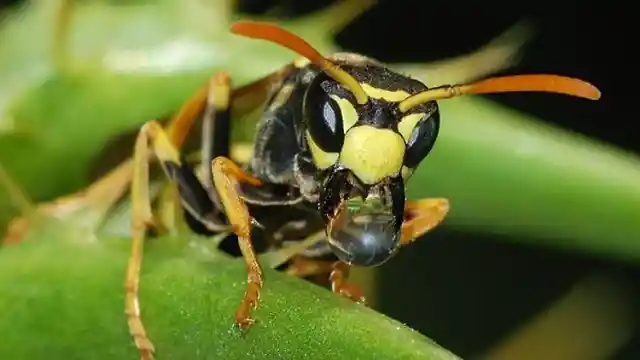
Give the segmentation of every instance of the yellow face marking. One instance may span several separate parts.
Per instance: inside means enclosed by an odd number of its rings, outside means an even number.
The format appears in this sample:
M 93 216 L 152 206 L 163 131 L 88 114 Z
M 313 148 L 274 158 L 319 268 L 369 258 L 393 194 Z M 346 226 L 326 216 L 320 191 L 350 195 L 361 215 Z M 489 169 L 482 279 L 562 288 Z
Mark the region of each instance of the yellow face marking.
M 395 176 L 400 172 L 402 167 L 405 149 L 405 143 L 402 137 L 394 131 L 387 129 L 379 129 L 366 125 L 351 128 L 345 135 L 344 143 L 339 158 L 340 164 L 351 170 L 361 181 L 367 184 L 373 184 L 389 176 Z
M 410 94 L 405 91 L 401 90 L 396 90 L 394 91 L 376 88 L 368 84 L 361 83 L 362 88 L 369 97 L 378 99 L 382 99 L 391 102 L 399 102 L 409 97 Z
M 315 143 L 313 139 L 307 130 L 306 135 L 313 162 L 317 168 L 321 169 L 325 169 L 337 162 L 339 154 L 337 153 L 328 153 L 323 150 Z
M 275 96 L 269 106 L 269 111 L 273 111 L 279 107 L 281 107 L 290 97 L 294 89 L 294 85 L 290 84 L 288 84 L 283 86 Z
M 293 65 L 297 68 L 302 68 L 310 64 L 310 60 L 305 57 L 299 57 L 293 61 Z
M 403 137 L 407 144 L 413 131 L 417 124 L 426 114 L 424 113 L 416 113 L 414 114 L 407 115 L 402 118 L 398 124 L 398 130 Z
M 341 98 L 335 95 L 329 95 L 338 105 L 341 111 L 343 122 L 343 128 L 345 133 L 356 123 L 358 119 L 358 115 L 356 110 L 352 103 L 347 100 L 348 99 Z

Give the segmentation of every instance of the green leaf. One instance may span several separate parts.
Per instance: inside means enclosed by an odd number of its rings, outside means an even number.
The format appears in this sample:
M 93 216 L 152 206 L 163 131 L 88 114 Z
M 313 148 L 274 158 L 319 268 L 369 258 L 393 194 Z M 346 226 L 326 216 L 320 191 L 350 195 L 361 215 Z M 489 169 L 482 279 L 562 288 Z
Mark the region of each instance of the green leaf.
M 234 312 L 244 291 L 246 272 L 243 262 L 223 256 L 209 248 L 211 240 L 164 237 L 149 241 L 146 248 L 141 281 L 141 301 L 142 315 L 150 337 L 155 342 L 158 359 L 317 359 L 338 358 L 369 359 L 459 359 L 427 338 L 397 322 L 315 285 L 266 269 L 261 306 L 255 313 L 256 323 L 243 338 L 232 326 Z M 123 282 L 129 241 L 119 238 L 101 238 L 97 242 L 87 233 L 58 224 L 43 227 L 22 244 L 3 248 L 0 254 L 0 303 L 4 313 L 0 320 L 0 359 L 134 359 L 138 356 L 127 331 L 126 319 L 123 312 L 124 296 Z

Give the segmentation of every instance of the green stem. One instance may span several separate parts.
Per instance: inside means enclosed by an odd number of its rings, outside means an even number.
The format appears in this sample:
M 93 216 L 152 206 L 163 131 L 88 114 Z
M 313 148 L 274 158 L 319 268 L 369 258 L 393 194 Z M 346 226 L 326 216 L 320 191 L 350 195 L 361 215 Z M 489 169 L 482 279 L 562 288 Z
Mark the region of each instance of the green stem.
M 510 110 L 491 102 L 475 98 L 462 98 L 441 102 L 441 109 L 443 122 L 440 138 L 433 151 L 410 181 L 409 193 L 412 197 L 443 196 L 450 198 L 452 206 L 451 214 L 445 221 L 446 225 L 499 234 L 510 234 L 509 239 L 581 251 L 630 260 L 640 260 L 640 227 L 637 222 L 640 211 L 640 159 L 591 140 L 551 126 L 546 126 L 532 117 Z M 590 106 L 586 101 L 582 106 Z

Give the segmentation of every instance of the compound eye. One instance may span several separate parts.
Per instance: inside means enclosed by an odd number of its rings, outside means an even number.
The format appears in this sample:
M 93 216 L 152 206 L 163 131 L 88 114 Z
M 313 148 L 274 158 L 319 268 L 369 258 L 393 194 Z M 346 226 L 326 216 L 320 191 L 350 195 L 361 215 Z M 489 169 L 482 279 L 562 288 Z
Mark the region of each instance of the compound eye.
M 407 142 L 407 146 L 404 159 L 404 165 L 409 168 L 416 168 L 420 163 L 429 153 L 433 147 L 439 131 L 439 112 L 436 111 L 420 120 L 413 130 Z
M 338 104 L 325 90 L 324 86 L 330 81 L 328 79 L 323 81 L 313 82 L 310 86 L 306 94 L 304 104 L 304 113 L 309 134 L 320 149 L 327 153 L 339 153 L 343 144 L 344 138 L 344 128 L 341 109 Z

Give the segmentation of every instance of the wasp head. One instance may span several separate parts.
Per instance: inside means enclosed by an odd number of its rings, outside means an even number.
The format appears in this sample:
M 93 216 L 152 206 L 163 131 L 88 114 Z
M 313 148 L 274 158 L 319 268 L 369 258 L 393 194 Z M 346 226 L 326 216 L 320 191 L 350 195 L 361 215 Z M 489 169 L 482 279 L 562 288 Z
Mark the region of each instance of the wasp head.
M 366 103 L 360 103 L 350 90 L 327 75 L 320 73 L 309 86 L 303 102 L 303 111 L 306 127 L 306 139 L 315 165 L 320 171 L 321 190 L 319 208 L 327 226 L 327 233 L 332 250 L 341 260 L 350 264 L 365 266 L 380 265 L 391 257 L 400 244 L 400 232 L 404 217 L 405 190 L 404 186 L 412 172 L 431 150 L 437 137 L 439 126 L 439 112 L 435 101 L 417 106 L 408 112 L 399 112 L 398 105 L 401 100 L 426 89 L 422 83 L 402 76 L 383 67 L 363 67 L 343 65 L 343 69 L 358 82 L 367 95 Z

